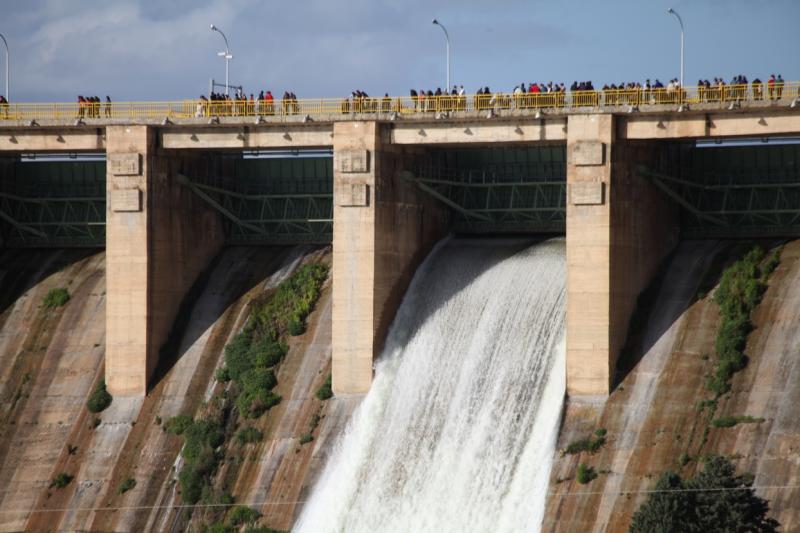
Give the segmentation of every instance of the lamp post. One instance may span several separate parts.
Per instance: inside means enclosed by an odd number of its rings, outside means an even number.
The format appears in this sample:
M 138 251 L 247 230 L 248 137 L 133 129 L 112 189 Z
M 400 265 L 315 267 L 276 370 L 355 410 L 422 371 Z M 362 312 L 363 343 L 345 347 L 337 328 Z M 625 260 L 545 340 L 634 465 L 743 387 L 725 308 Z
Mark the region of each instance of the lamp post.
M 225 59 L 225 95 L 227 96 L 229 93 L 229 60 L 233 58 L 229 51 L 229 46 L 227 38 L 224 33 L 213 24 L 209 25 L 211 30 L 220 33 L 224 40 L 226 48 L 224 52 L 220 52 L 216 55 Z
M 445 92 L 448 93 L 450 92 L 450 42 L 449 35 L 446 29 L 437 19 L 433 19 L 432 23 L 439 26 L 444 32 L 446 39 L 446 83 Z
M 0 33 L 0 40 L 2 40 L 5 46 L 5 57 L 6 61 L 5 70 L 5 91 L 4 96 L 10 103 L 11 99 L 9 89 L 10 81 L 9 83 L 10 69 L 10 53 L 8 44 L 4 36 Z
M 679 22 L 681 30 L 680 47 L 680 85 L 682 89 L 684 85 L 684 25 L 680 16 L 674 9 L 670 8 L 667 13 L 675 16 Z

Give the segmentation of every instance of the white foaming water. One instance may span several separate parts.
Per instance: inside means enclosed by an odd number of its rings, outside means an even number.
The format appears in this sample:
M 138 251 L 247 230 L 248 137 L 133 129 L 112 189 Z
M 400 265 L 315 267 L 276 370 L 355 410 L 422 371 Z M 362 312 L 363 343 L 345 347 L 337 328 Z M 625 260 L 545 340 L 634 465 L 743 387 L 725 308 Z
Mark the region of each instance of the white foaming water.
M 529 246 L 530 242 L 508 241 L 451 240 L 440 245 L 419 269 L 398 312 L 377 367 L 374 382 L 333 453 L 293 531 L 302 532 L 527 532 L 540 530 L 565 387 L 564 351 L 565 255 L 563 238 Z

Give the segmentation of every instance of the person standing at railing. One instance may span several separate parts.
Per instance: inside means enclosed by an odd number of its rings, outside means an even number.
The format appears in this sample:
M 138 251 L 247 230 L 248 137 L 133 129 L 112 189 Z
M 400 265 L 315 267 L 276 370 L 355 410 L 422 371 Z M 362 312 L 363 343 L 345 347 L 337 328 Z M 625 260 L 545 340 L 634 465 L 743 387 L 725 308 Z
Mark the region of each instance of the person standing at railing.
M 754 100 L 763 100 L 763 84 L 759 78 L 754 78 L 751 83 L 753 95 Z
M 271 92 L 268 89 L 264 97 L 265 114 L 270 115 L 270 116 L 274 114 L 274 98 Z
M 769 99 L 772 100 L 774 99 L 776 80 L 775 75 L 771 74 L 767 84 L 768 86 L 768 91 Z
M 0 95 L 0 112 L 2 112 L 3 118 L 8 118 L 9 110 L 9 103 L 5 96 L 4 95 Z
M 778 74 L 775 85 L 776 91 L 777 99 L 781 99 L 784 86 L 784 79 L 783 79 L 781 74 Z
M 107 95 L 105 100 L 104 113 L 106 118 L 111 118 L 112 114 L 111 112 L 112 104 L 110 97 L 110 96 Z

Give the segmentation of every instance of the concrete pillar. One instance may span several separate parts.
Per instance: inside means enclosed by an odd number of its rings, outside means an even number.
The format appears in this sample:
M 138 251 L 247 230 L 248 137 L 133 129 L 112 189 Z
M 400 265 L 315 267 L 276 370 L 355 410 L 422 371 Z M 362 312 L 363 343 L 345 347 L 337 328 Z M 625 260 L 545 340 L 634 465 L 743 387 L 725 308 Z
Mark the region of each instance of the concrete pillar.
M 109 391 L 114 395 L 145 394 L 149 380 L 158 363 L 160 349 L 168 335 L 184 295 L 225 241 L 220 218 L 189 191 L 177 184 L 175 177 L 186 155 L 168 154 L 156 148 L 156 136 L 153 128 L 146 126 L 108 126 L 106 130 L 107 140 L 107 199 L 106 240 L 107 284 L 106 380 Z
M 608 395 L 613 385 L 617 359 L 626 339 L 628 325 L 639 295 L 651 280 L 661 262 L 678 242 L 678 214 L 675 206 L 635 171 L 636 167 L 654 156 L 656 145 L 617 140 L 615 134 L 615 116 L 608 114 L 598 115 L 570 115 L 568 125 L 567 173 L 568 188 L 567 225 L 567 394 L 572 395 Z
M 400 171 L 409 166 L 413 153 L 391 145 L 382 134 L 380 124 L 375 122 L 341 122 L 334 125 L 333 315 L 332 331 L 333 371 L 333 390 L 339 394 L 366 393 L 369 389 L 373 374 L 373 360 L 380 352 L 386 333 L 415 269 L 436 241 L 444 235 L 447 227 L 447 214 L 445 210 L 399 177 Z

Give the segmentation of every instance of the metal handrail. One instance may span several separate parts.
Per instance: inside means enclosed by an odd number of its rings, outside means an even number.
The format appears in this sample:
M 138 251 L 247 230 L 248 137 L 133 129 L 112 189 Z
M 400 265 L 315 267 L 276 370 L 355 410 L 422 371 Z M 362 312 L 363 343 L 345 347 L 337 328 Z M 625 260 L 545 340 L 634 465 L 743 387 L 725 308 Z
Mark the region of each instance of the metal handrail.
M 487 95 L 338 98 L 257 101 L 245 100 L 223 101 L 189 100 L 167 102 L 31 103 L 0 104 L 0 121 L 101 119 L 99 120 L 154 120 L 222 117 L 260 117 L 266 120 L 347 116 L 376 116 L 380 117 L 433 114 L 442 115 L 518 109 L 523 110 L 556 109 L 606 109 L 666 105 L 721 104 L 759 102 L 793 102 L 800 97 L 800 82 L 793 81 L 771 85 L 767 83 L 672 89 L 663 88 L 646 90 L 642 88 L 519 94 L 497 93 Z

